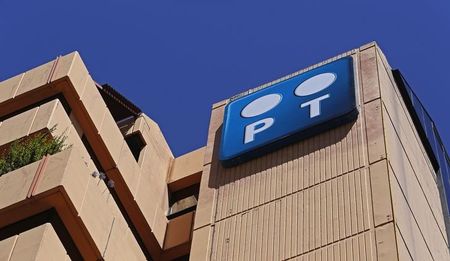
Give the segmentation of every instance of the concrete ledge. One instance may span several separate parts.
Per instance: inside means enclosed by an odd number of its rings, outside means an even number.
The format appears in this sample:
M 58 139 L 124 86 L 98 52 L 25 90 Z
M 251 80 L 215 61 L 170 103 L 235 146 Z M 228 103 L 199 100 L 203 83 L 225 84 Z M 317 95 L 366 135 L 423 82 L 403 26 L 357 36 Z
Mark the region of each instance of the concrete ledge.
M 171 191 L 176 191 L 190 186 L 196 184 L 200 183 L 201 175 L 203 168 L 203 163 L 205 150 L 205 146 L 196 150 L 186 154 L 174 159 L 168 179 L 167 183 Z

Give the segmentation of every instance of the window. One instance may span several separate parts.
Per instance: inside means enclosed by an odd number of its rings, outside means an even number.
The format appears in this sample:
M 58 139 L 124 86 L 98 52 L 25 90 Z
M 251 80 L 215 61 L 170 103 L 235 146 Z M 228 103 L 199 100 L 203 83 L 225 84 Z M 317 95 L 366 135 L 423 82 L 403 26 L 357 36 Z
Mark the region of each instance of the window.
M 140 153 L 145 146 L 146 144 L 140 132 L 135 132 L 125 137 L 125 140 L 135 159 L 137 162 L 139 159 Z
M 167 214 L 168 219 L 171 219 L 192 211 L 196 209 L 198 199 L 199 191 L 199 184 L 195 184 L 190 186 L 171 193 L 169 202 L 170 206 L 168 216 Z

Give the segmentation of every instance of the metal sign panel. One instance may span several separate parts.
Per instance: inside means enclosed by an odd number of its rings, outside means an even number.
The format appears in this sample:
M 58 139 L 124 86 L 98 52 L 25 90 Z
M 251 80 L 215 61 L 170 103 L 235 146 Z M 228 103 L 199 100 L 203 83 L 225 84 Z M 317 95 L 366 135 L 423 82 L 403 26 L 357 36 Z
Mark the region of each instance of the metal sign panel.
M 300 140 L 345 123 L 355 119 L 358 113 L 356 103 L 352 57 L 345 57 L 273 85 L 230 102 L 225 109 L 220 152 L 220 160 L 224 166 L 231 166 L 264 154 L 294 141 Z

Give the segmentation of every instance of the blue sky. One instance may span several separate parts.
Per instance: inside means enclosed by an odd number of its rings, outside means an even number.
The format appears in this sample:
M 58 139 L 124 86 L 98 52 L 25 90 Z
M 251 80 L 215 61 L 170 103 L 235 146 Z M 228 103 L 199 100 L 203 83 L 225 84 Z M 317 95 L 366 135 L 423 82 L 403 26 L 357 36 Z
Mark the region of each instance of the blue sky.
M 227 0 L 95 1 L 38 1 L 0 0 L 0 81 L 54 58 L 78 49 L 95 80 L 100 83 L 109 83 L 135 103 L 160 125 L 175 155 L 179 155 L 205 145 L 211 105 L 232 95 L 275 79 L 376 39 L 392 66 L 401 70 L 435 121 L 447 148 L 450 149 L 449 97 L 450 93 L 450 0 L 416 1 L 396 1 L 380 0 L 302 1 L 296 0 L 274 1 Z

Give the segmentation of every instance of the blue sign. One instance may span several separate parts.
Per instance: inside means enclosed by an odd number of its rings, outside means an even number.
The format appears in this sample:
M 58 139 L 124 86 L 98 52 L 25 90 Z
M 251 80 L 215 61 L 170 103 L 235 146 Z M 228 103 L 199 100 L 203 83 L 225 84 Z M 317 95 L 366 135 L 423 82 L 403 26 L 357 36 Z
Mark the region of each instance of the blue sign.
M 232 101 L 226 105 L 222 134 L 220 153 L 220 159 L 224 166 L 231 166 L 261 155 L 294 141 L 308 137 L 327 129 L 332 128 L 355 119 L 358 113 L 356 104 L 352 57 L 345 57 L 273 85 Z

